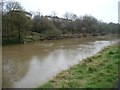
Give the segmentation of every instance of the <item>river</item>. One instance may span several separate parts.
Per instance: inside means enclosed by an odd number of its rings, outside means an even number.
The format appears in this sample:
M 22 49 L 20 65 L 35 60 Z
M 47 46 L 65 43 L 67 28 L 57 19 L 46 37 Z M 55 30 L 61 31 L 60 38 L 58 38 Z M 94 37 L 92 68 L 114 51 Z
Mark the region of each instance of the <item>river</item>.
M 64 70 L 75 64 L 79 63 L 82 60 L 95 54 L 105 47 L 113 43 L 113 40 L 107 40 L 106 38 L 102 39 L 95 37 L 84 37 L 86 38 L 73 39 L 55 40 L 38 42 L 30 43 L 26 44 L 10 45 L 3 46 L 2 55 L 3 53 L 3 72 L 2 76 L 3 82 L 3 88 L 33 88 L 38 87 L 45 82 L 54 76 L 62 70 Z

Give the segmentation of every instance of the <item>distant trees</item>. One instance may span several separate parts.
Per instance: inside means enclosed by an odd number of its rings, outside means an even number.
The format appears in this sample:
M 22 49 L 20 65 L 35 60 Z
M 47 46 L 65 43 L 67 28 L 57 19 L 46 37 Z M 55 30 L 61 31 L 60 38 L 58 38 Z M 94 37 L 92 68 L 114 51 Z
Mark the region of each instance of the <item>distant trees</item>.
M 52 11 L 51 16 L 55 17 L 57 13 L 55 12 L 57 11 Z
M 95 18 L 96 17 L 86 15 L 81 17 L 79 17 L 76 15 L 75 14 L 66 12 L 64 15 L 64 19 L 65 17 L 66 21 L 61 22 L 64 23 L 65 30 L 66 28 L 68 32 L 73 33 L 83 33 L 83 31 L 85 35 L 85 33 L 88 34 L 92 34 L 94 35 L 100 33 L 98 34 L 102 33 L 101 34 L 113 33 L 117 33 L 117 29 L 118 31 L 117 26 L 119 24 L 111 23 L 107 23 L 99 21 Z
M 33 27 L 32 31 L 35 32 L 43 34 L 45 36 L 47 37 L 45 38 L 52 37 L 57 36 L 55 37 L 60 36 L 61 32 L 62 31 L 58 30 L 58 28 L 53 24 L 55 23 L 49 20 L 48 19 L 48 18 L 38 15 L 35 15 L 33 19 Z
M 95 18 L 96 17 L 86 15 L 84 16 L 80 16 L 80 17 L 75 14 L 70 12 L 66 12 L 63 16 L 63 18 L 60 18 L 57 16 L 55 11 L 52 11 L 52 15 L 48 17 L 47 16 L 43 16 L 40 11 L 35 12 L 31 12 L 34 13 L 34 17 L 32 18 L 28 18 L 27 13 L 23 8 L 18 2 L 3 2 L 1 3 L 3 7 L 2 12 L 2 33 L 3 44 L 12 43 L 20 43 L 24 42 L 25 39 L 29 39 L 30 38 L 35 36 L 33 35 L 37 35 L 37 39 L 41 39 L 41 36 L 44 39 L 56 39 L 61 38 L 62 34 L 70 35 L 73 34 L 79 34 L 85 36 L 88 34 L 92 35 L 94 36 L 99 34 L 103 35 L 105 34 L 112 33 L 114 34 L 118 32 L 118 24 L 114 23 L 107 23 L 99 21 Z M 34 39 L 36 39 L 35 37 Z
M 104 22 L 98 21 L 95 17 L 86 15 L 84 16 L 79 17 L 75 14 L 73 13 L 67 12 L 63 15 L 64 17 L 65 18 L 60 18 L 56 16 L 56 12 L 53 11 L 51 16 L 43 16 L 39 15 L 39 13 L 34 16 L 32 22 L 33 20 L 33 25 L 32 32 L 36 32 L 41 34 L 45 36 L 47 38 L 53 37 L 51 38 L 58 37 L 59 35 L 59 38 L 61 34 L 83 34 L 83 36 L 87 36 L 85 35 L 90 34 L 94 36 L 95 36 L 99 34 L 103 35 L 109 33 L 116 33 L 117 31 L 117 24 L 111 23 L 108 24 Z
M 53 23 L 46 18 L 44 17 L 42 17 L 38 15 L 36 15 L 35 17 L 34 15 L 33 22 L 33 31 L 35 31 L 39 33 L 43 33 L 47 31 L 48 30 L 54 29 L 55 27 Z
M 7 2 L 3 5 L 5 5 L 4 7 L 5 11 L 4 9 L 4 14 L 2 16 L 3 20 L 2 24 L 3 30 L 2 29 L 3 35 L 2 33 L 3 37 L 3 44 L 6 43 L 11 43 L 9 42 L 14 43 L 23 42 L 23 37 L 25 36 L 25 32 L 31 28 L 29 28 L 30 24 L 30 20 L 26 15 L 26 14 L 21 5 L 17 2 Z
M 118 26 L 120 25 L 110 22 L 108 25 L 108 26 L 110 33 L 114 33 L 112 34 L 118 33 L 118 29 L 119 31 Z

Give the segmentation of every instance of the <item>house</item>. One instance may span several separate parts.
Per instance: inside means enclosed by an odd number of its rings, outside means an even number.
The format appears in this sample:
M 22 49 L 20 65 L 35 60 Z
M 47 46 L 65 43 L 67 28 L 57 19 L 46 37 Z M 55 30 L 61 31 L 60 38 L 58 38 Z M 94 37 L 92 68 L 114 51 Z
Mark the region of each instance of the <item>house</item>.
M 45 16 L 48 20 L 53 21 L 61 21 L 61 19 L 59 17 L 55 16 Z
M 32 18 L 32 14 L 28 12 L 24 11 L 24 12 L 28 18 L 29 17 L 31 20 Z
M 59 18 L 58 16 L 45 16 L 48 20 L 53 21 L 57 21 L 55 22 L 59 21 L 57 22 L 67 21 L 72 22 L 72 20 L 63 18 Z

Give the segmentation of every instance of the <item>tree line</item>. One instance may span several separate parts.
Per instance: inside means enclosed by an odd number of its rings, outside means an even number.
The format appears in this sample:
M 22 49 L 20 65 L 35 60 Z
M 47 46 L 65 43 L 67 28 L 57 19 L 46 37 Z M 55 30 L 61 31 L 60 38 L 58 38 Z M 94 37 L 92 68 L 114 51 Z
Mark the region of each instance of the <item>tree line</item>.
M 28 14 L 18 2 L 2 2 L 1 4 L 3 8 L 2 9 L 2 42 L 3 44 L 14 43 L 22 43 L 32 41 L 49 39 L 62 39 L 68 36 L 71 37 L 78 37 L 90 35 L 96 36 L 99 35 L 103 35 L 111 33 L 114 34 L 118 33 L 118 24 L 110 22 L 111 23 L 106 23 L 98 20 L 94 17 L 89 15 L 81 16 L 80 17 L 73 13 L 67 12 L 63 15 L 63 18 L 58 18 L 60 17 L 56 16 L 56 13 L 54 12 L 53 11 L 51 16 L 44 16 L 39 12 L 36 13 L 33 17 L 34 18 L 30 18 L 25 14 Z

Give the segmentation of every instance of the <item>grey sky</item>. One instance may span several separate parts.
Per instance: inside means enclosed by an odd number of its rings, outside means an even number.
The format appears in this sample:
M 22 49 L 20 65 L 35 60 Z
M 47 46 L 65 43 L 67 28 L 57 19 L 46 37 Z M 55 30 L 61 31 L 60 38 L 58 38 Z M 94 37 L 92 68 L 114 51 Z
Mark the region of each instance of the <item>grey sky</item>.
M 65 12 L 68 11 L 66 12 L 71 12 L 77 14 L 79 16 L 87 14 L 87 15 L 91 15 L 98 19 L 99 20 L 101 20 L 105 22 L 113 22 L 117 23 L 118 21 L 118 1 L 120 1 L 120 0 L 15 0 L 21 3 L 21 5 L 26 9 L 24 10 L 31 11 L 36 11 L 40 10 L 43 15 L 51 15 L 52 10 L 53 11 L 56 11 L 57 15 L 57 16 L 62 17 Z
M 119 0 L 118 11 L 118 22 L 120 25 L 120 2 Z

